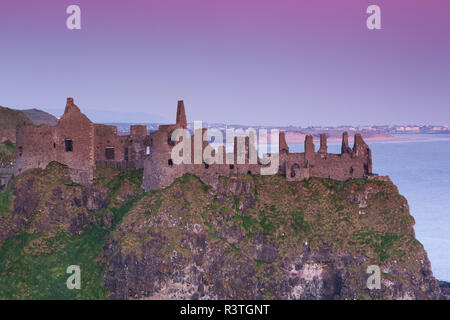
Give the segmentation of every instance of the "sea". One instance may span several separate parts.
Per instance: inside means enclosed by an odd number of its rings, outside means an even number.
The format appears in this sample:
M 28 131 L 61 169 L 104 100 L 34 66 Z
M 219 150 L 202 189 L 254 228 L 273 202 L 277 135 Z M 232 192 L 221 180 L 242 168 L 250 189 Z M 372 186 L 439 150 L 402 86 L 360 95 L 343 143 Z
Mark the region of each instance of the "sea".
M 416 223 L 414 227 L 417 239 L 423 244 L 430 260 L 434 276 L 439 280 L 450 281 L 450 134 L 403 134 L 396 137 L 409 139 L 404 141 L 367 142 L 372 151 L 373 163 L 373 172 L 380 175 L 388 175 L 397 186 L 401 194 L 407 198 L 410 209 L 410 213 L 415 219 Z M 340 153 L 340 143 L 328 143 L 328 153 Z M 303 152 L 304 144 L 289 144 L 290 152 Z

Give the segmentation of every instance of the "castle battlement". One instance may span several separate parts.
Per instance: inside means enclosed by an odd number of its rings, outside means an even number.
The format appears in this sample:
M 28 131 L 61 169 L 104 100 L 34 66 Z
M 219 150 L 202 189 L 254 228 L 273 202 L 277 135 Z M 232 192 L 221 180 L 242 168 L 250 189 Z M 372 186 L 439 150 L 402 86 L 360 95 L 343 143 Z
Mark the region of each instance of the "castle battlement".
M 327 137 L 323 133 L 320 137 L 320 148 L 316 153 L 312 135 L 305 138 L 305 153 L 290 153 L 283 131 L 279 133 L 279 151 L 276 155 L 267 155 L 264 159 L 271 159 L 272 163 L 268 164 L 258 157 L 254 136 L 234 137 L 232 152 L 228 154 L 224 145 L 214 149 L 205 139 L 207 132 L 205 128 L 196 130 L 192 136 L 186 136 L 177 141 L 172 141 L 172 135 L 176 129 L 187 129 L 187 120 L 183 101 L 178 101 L 175 124 L 160 125 L 157 131 L 147 133 L 146 125 L 132 125 L 128 136 L 119 136 L 115 126 L 92 123 L 74 103 L 73 98 L 68 98 L 64 114 L 55 126 L 40 125 L 42 126 L 26 125 L 17 127 L 16 132 L 17 141 L 16 162 L 13 175 L 17 175 L 31 168 L 45 168 L 50 161 L 57 161 L 68 166 L 73 181 L 82 184 L 89 184 L 93 181 L 95 166 L 118 168 L 144 168 L 143 187 L 146 191 L 167 187 L 177 178 L 187 173 L 194 174 L 207 184 L 215 187 L 220 176 L 228 176 L 232 174 L 259 174 L 270 166 L 276 165 L 274 173 L 283 174 L 288 181 L 297 181 L 313 177 L 329 178 L 343 181 L 352 178 L 369 177 L 372 173 L 371 151 L 359 133 L 355 135 L 353 149 L 349 146 L 347 133 L 343 133 L 341 154 L 332 154 L 327 152 Z M 187 162 L 177 163 L 176 159 L 172 159 L 173 152 L 180 150 L 181 142 L 185 147 L 182 153 Z M 203 158 L 207 147 L 216 161 Z M 195 150 L 196 143 L 201 145 L 200 151 Z

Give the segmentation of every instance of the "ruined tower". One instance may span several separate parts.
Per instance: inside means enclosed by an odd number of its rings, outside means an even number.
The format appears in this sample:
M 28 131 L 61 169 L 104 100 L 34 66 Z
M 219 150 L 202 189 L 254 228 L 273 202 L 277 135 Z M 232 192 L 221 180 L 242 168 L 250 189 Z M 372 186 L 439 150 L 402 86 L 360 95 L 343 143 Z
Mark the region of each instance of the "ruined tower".
M 318 152 L 322 154 L 326 154 L 327 152 L 327 138 L 326 134 L 321 134 L 320 137 L 320 147 Z
M 184 104 L 183 101 L 178 101 L 176 117 L 176 123 L 169 125 L 160 125 L 157 131 L 150 133 L 150 147 L 151 151 L 144 163 L 144 174 L 142 187 L 146 191 L 163 188 L 168 186 L 177 178 L 181 176 L 185 173 L 185 169 L 184 165 L 178 165 L 174 163 L 171 152 L 176 143 L 172 139 L 172 134 L 175 129 L 187 129 L 187 123 Z
M 185 111 L 184 101 L 180 100 L 181 101 L 178 101 L 177 107 L 176 124 L 182 128 L 186 129 L 187 127 L 187 123 Z

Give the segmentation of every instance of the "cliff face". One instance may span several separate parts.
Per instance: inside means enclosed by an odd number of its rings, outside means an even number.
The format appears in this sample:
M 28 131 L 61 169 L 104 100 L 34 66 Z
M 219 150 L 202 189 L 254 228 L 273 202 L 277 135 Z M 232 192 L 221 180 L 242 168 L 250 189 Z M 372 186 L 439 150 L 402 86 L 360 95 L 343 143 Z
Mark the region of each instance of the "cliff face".
M 30 171 L 15 179 L 9 189 L 0 194 L 0 298 L 101 298 L 124 299 L 417 299 L 437 299 L 441 297 L 438 282 L 434 279 L 426 253 L 414 235 L 412 218 L 406 201 L 391 182 L 357 179 L 344 182 L 316 178 L 301 182 L 287 182 L 282 176 L 236 176 L 221 178 L 217 189 L 212 189 L 193 176 L 186 175 L 166 189 L 145 194 L 139 189 L 142 171 L 99 169 L 93 186 L 85 187 L 69 182 L 67 167 L 52 163 L 47 169 Z M 73 291 L 65 289 L 66 267 L 73 264 L 81 265 L 82 289 Z M 378 265 L 381 270 L 381 289 L 368 290 L 366 283 L 369 276 L 366 272 L 368 265 Z

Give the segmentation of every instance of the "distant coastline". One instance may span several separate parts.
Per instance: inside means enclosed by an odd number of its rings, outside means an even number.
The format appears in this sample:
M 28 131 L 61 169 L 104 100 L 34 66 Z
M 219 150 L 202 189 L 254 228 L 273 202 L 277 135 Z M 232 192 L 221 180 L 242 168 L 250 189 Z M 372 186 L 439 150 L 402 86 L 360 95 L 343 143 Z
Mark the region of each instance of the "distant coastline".
M 390 142 L 413 141 L 418 141 L 427 140 L 427 138 L 407 137 L 400 137 L 384 133 L 362 133 L 363 138 L 367 142 Z M 299 144 L 304 143 L 306 135 L 311 133 L 298 132 L 294 131 L 287 131 L 286 134 L 286 140 L 288 144 Z M 327 134 L 328 138 L 328 143 L 340 143 L 342 140 L 342 135 L 334 132 L 330 134 Z M 319 137 L 313 133 L 313 143 L 320 143 Z M 349 133 L 349 142 L 353 144 L 353 135 Z

